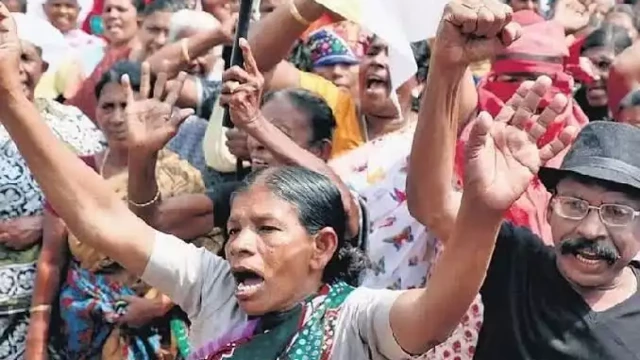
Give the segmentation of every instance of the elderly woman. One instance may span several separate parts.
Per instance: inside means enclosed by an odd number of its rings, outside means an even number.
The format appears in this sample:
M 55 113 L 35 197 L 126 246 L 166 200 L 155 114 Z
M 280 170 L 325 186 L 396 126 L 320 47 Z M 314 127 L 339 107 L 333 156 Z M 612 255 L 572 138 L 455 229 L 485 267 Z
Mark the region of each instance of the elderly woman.
M 35 295 L 46 301 L 53 301 L 60 282 L 64 281 L 60 294 L 60 311 L 66 328 L 67 350 L 69 358 L 85 358 L 99 355 L 104 359 L 154 359 L 158 357 L 165 359 L 174 359 L 186 355 L 186 324 L 169 299 L 125 271 L 116 263 L 86 244 L 72 233 L 67 236 L 65 230 L 57 230 L 58 235 L 46 238 L 39 266 L 60 269 L 65 267 L 65 250 L 70 249 L 72 257 L 67 278 L 38 273 Z M 139 63 L 120 62 L 103 75 L 95 90 L 98 99 L 97 122 L 107 138 L 109 148 L 105 151 L 82 159 L 109 182 L 115 193 L 126 199 L 127 183 L 128 134 L 124 114 L 127 103 L 127 95 L 119 80 L 126 73 L 135 92 L 139 91 L 141 73 Z M 157 177 L 162 196 L 167 198 L 175 195 L 204 192 L 204 185 L 198 171 L 169 151 L 163 150 L 158 157 Z M 196 243 L 216 252 L 221 248 L 222 239 L 216 244 L 213 240 L 215 234 L 211 233 L 196 239 Z M 53 218 L 47 222 L 54 225 L 57 219 Z
M 0 125 L 0 141 L 2 145 L 0 155 L 0 198 L 3 204 L 0 211 L 0 278 L 5 279 L 0 287 L 0 358 L 11 360 L 25 358 L 25 345 L 30 311 L 32 315 L 33 328 L 38 327 L 44 317 L 48 321 L 52 309 L 50 304 L 41 304 L 31 299 L 34 285 L 34 278 L 36 271 L 36 261 L 40 252 L 40 242 L 42 238 L 42 225 L 43 195 L 5 127 Z M 34 98 L 34 88 L 47 68 L 47 64 L 43 59 L 41 38 L 27 36 L 35 33 L 24 28 L 33 25 L 21 19 L 17 21 L 21 50 L 18 69 L 13 68 L 21 94 L 40 115 L 43 126 L 47 128 L 73 152 L 80 155 L 93 153 L 102 149 L 103 137 L 99 130 L 78 109 L 60 104 L 56 102 Z M 46 340 L 41 351 L 46 351 Z M 49 343 L 54 346 L 54 340 Z

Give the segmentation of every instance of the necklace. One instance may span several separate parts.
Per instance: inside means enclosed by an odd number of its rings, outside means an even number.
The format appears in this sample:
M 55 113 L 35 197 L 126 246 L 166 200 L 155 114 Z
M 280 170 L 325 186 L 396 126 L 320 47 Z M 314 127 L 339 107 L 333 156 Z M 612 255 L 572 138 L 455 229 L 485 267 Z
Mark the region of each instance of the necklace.
M 106 164 L 108 156 L 109 156 L 110 150 L 108 147 L 104 153 L 104 155 L 102 158 L 101 164 L 99 168 L 99 174 L 104 177 L 104 171 Z

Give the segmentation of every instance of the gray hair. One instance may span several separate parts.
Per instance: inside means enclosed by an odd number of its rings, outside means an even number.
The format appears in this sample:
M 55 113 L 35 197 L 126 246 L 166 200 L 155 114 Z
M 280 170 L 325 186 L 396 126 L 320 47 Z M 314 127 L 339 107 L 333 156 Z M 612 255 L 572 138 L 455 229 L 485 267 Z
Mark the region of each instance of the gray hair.
M 180 33 L 186 30 L 205 31 L 212 30 L 220 26 L 220 22 L 212 15 L 206 12 L 187 9 L 184 9 L 172 14 L 170 22 L 169 39 L 170 42 L 176 42 Z

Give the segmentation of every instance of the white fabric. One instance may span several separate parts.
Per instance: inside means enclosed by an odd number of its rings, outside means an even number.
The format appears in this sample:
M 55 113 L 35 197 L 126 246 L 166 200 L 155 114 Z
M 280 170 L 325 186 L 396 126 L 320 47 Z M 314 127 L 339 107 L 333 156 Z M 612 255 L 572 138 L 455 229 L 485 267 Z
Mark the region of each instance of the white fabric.
M 207 165 L 217 171 L 225 173 L 236 171 L 236 157 L 231 153 L 226 145 L 227 138 L 226 135 L 227 128 L 222 125 L 224 110 L 216 100 L 208 125 L 203 143 L 203 151 Z
M 415 74 L 418 69 L 409 43 L 434 37 L 447 0 L 314 0 L 318 3 L 350 20 L 359 24 L 382 38 L 389 45 L 389 64 L 392 86 L 394 91 Z
M 49 70 L 53 71 L 68 54 L 71 50 L 65 39 L 63 34 L 47 21 L 40 18 L 20 13 L 12 13 L 16 25 L 18 36 L 21 40 L 29 42 L 41 48 L 43 60 L 49 64 Z
M 192 322 L 190 340 L 193 346 L 197 348 L 224 334 L 226 330 L 237 326 L 248 319 L 239 307 L 234 295 L 235 282 L 230 272 L 230 267 L 226 261 L 210 252 L 186 243 L 174 236 L 157 232 L 152 254 L 142 277 L 145 282 L 167 295 L 186 312 Z M 352 292 L 344 302 L 336 324 L 334 347 L 331 359 L 338 360 L 398 360 L 410 358 L 396 342 L 389 323 L 389 313 L 392 305 L 401 292 L 396 291 L 359 288 Z

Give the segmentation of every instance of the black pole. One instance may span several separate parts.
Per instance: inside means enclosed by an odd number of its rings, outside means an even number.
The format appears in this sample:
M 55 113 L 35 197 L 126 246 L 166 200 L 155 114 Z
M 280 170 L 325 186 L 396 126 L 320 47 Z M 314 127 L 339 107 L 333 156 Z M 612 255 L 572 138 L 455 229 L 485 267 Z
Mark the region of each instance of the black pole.
M 247 37 L 252 11 L 253 0 L 241 0 L 238 20 L 233 47 L 225 47 L 223 53 L 223 57 L 225 60 L 225 68 L 228 68 L 232 66 L 244 66 L 244 61 L 242 51 L 239 46 L 239 39 Z M 234 126 L 233 122 L 231 121 L 228 106 L 224 107 L 223 125 L 228 128 L 233 128 Z M 241 179 L 243 175 L 243 160 L 238 158 L 236 162 L 236 178 Z

